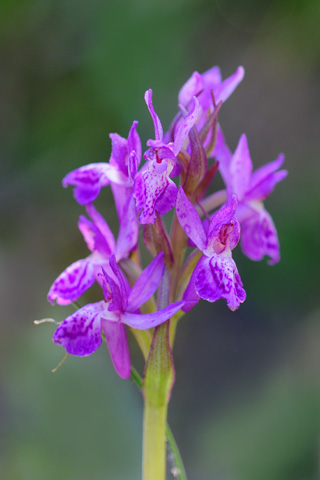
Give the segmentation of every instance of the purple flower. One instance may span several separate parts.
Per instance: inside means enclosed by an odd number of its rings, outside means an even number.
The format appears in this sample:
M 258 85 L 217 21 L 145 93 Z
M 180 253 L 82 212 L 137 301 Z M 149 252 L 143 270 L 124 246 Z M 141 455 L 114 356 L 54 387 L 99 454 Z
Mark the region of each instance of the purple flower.
M 80 216 L 78 226 L 84 238 L 91 253 L 87 258 L 76 261 L 64 270 L 55 281 L 51 287 L 48 296 L 48 300 L 53 304 L 55 300 L 58 304 L 69 304 L 73 301 L 75 301 L 98 279 L 97 275 L 101 271 L 101 267 L 108 268 L 109 264 L 108 260 L 111 254 L 115 253 L 117 261 L 124 258 L 128 257 L 130 251 L 134 249 L 138 240 L 138 225 L 136 216 L 135 203 L 132 195 L 128 201 L 120 224 L 120 228 L 118 238 L 116 243 L 112 233 L 109 228 L 107 223 L 92 204 L 87 205 L 87 211 L 92 221 L 88 220 L 85 216 Z
M 107 274 L 105 270 L 101 276 L 101 283 L 106 300 L 87 305 L 68 317 L 58 328 L 53 337 L 54 343 L 62 345 L 70 355 L 87 356 L 94 352 L 101 345 L 101 332 L 105 335 L 106 340 L 114 367 L 120 377 L 125 378 L 130 377 L 130 357 L 126 332 L 125 324 L 136 329 L 143 330 L 152 328 L 166 321 L 181 308 L 184 302 L 176 302 L 156 312 L 145 314 L 139 313 L 139 309 L 154 293 L 158 287 L 164 272 L 164 256 L 161 251 L 140 275 L 131 290 L 117 263 L 114 255 L 110 255 L 110 268 Z
M 123 210 L 132 192 L 133 183 L 141 158 L 141 144 L 136 129 L 138 122 L 134 121 L 132 125 L 127 140 L 116 134 L 109 134 L 112 141 L 112 151 L 110 163 L 94 163 L 79 168 L 66 175 L 62 182 L 64 187 L 70 185 L 74 187 L 74 196 L 79 204 L 85 205 L 94 201 L 98 196 L 102 187 L 110 184 L 114 191 L 114 195 L 119 218 L 123 216 Z
M 109 135 L 112 141 L 112 150 L 110 160 L 110 164 L 122 172 L 126 179 L 126 184 L 122 184 L 115 182 L 110 182 L 111 187 L 113 194 L 118 215 L 120 220 L 124 214 L 124 210 L 130 196 L 132 195 L 134 182 L 141 159 L 141 144 L 139 136 L 136 129 L 138 122 L 134 121 L 129 132 L 128 139 L 124 139 L 124 138 L 115 133 Z
M 199 102 L 200 110 L 200 118 L 197 125 L 199 130 L 201 129 L 206 120 L 208 110 L 213 108 L 212 99 L 212 92 L 217 104 L 221 101 L 225 101 L 233 92 L 238 85 L 242 80 L 244 76 L 244 68 L 240 66 L 237 69 L 235 73 L 223 81 L 221 76 L 220 67 L 215 66 L 202 74 L 194 72 L 188 81 L 184 84 L 179 93 L 179 103 L 186 107 L 194 96 L 196 95 Z
M 176 158 L 182 147 L 187 137 L 190 130 L 196 121 L 198 116 L 198 102 L 196 98 L 193 99 L 193 104 L 189 112 L 177 125 L 175 131 L 174 141 L 169 143 L 163 142 L 163 129 L 159 118 L 154 110 L 152 102 L 152 89 L 146 91 L 145 96 L 145 100 L 152 118 L 154 124 L 155 134 L 155 140 L 148 140 L 147 145 L 151 148 L 143 155 L 148 164 L 136 177 L 134 188 L 134 192 L 137 208 L 142 210 L 139 217 L 139 222 L 143 224 L 155 223 L 156 211 L 163 215 L 173 208 L 175 205 L 177 193 L 177 187 L 170 177 L 173 173 L 173 169 L 177 166 Z
M 190 306 L 186 305 L 185 310 L 190 309 L 197 301 L 197 295 L 202 298 L 211 302 L 224 298 L 227 302 L 228 307 L 232 310 L 237 309 L 246 297 L 238 271 L 231 252 L 238 243 L 240 235 L 240 224 L 234 217 L 237 205 L 236 196 L 232 196 L 230 203 L 219 209 L 212 217 L 207 233 L 205 233 L 200 217 L 195 208 L 187 198 L 182 188 L 180 186 L 177 198 L 176 210 L 178 219 L 183 229 L 192 241 L 203 253 L 196 267 L 184 296 L 185 302 L 190 302 Z
M 276 160 L 265 165 L 252 173 L 252 164 L 246 136 L 242 135 L 233 155 L 226 144 L 221 130 L 219 129 L 214 155 L 219 162 L 219 167 L 227 188 L 229 196 L 235 194 L 239 202 L 235 217 L 241 222 L 241 246 L 243 251 L 250 259 L 258 261 L 266 255 L 270 257 L 269 265 L 277 263 L 280 258 L 279 243 L 276 229 L 271 217 L 264 207 L 263 200 L 269 196 L 276 184 L 287 176 L 287 170 L 276 171 L 283 165 L 284 155 L 280 154 Z

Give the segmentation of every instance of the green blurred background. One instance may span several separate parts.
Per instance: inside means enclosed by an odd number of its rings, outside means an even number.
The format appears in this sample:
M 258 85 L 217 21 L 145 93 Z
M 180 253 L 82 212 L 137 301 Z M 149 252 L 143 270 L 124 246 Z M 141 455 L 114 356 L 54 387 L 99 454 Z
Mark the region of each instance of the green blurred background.
M 1 174 L 0 273 L 1 291 L 0 478 L 6 480 L 133 480 L 140 479 L 142 398 L 132 382 L 120 380 L 112 369 L 107 349 L 102 348 L 88 359 L 70 358 L 54 376 L 50 371 L 63 358 L 63 350 L 51 343 L 52 325 L 33 326 L 33 320 L 49 316 L 61 320 L 73 310 L 66 307 L 51 307 L 46 300 L 47 291 L 58 274 L 71 262 L 88 254 L 76 224 L 82 210 L 72 198 L 72 191 L 61 187 L 61 178 L 72 169 L 90 162 L 108 161 L 110 153 L 110 131 L 126 136 L 133 120 L 138 120 L 142 142 L 153 136 L 153 126 L 142 97 L 147 87 L 154 90 L 154 105 L 166 129 L 176 111 L 177 92 L 194 70 L 202 71 L 219 64 L 224 78 L 243 64 L 247 76 L 221 110 L 220 120 L 230 146 L 234 150 L 241 133 L 246 132 L 255 167 L 274 159 L 284 151 L 289 175 L 266 203 L 280 234 L 282 261 L 272 268 L 266 262 L 252 263 L 237 249 L 235 256 L 248 298 L 237 312 L 231 313 L 224 303 L 200 304 L 180 322 L 174 355 L 177 374 L 168 416 L 184 458 L 189 480 L 319 480 L 320 403 L 319 246 L 320 17 L 320 0 L 241 1 L 231 0 L 116 0 L 2 0 L 0 7 Z M 99 204 L 115 231 L 118 227 L 109 190 L 104 189 Z M 132 341 L 132 359 L 141 371 L 142 361 Z

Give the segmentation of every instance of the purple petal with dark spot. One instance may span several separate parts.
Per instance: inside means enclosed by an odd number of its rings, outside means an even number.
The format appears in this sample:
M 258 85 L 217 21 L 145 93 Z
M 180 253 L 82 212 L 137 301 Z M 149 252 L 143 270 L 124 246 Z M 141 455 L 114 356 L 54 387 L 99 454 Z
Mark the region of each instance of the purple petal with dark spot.
M 219 255 L 216 255 L 210 258 L 203 256 L 197 266 L 195 276 L 195 288 L 200 297 L 211 302 L 214 302 L 223 297 L 227 302 L 228 307 L 232 310 L 236 310 L 245 299 L 246 295 L 235 263 L 231 257 L 223 257 Z
M 232 194 L 231 200 L 214 214 L 209 227 L 207 235 L 207 243 L 205 251 L 206 255 L 210 256 L 214 253 L 220 254 L 227 248 L 233 250 L 239 241 L 240 235 L 240 224 L 234 217 L 238 203 L 236 196 Z
M 48 294 L 48 300 L 52 303 L 56 302 L 61 305 L 65 305 L 77 300 L 95 281 L 95 271 L 90 256 L 87 259 L 79 260 L 70 265 L 64 272 L 62 272 L 52 285 Z
M 53 342 L 64 347 L 66 349 L 67 353 L 79 356 L 86 356 L 91 354 L 101 345 L 101 322 L 100 318 L 104 308 L 104 302 L 99 302 L 97 303 L 87 305 L 68 317 L 58 328 L 53 336 Z
M 136 178 L 134 189 L 134 193 L 136 200 L 136 205 L 138 210 L 143 209 L 139 216 L 139 222 L 142 224 L 150 224 L 155 222 L 156 216 L 156 211 L 163 215 L 175 206 L 176 199 L 177 187 L 167 175 L 166 169 L 166 165 L 164 165 L 165 169 L 163 173 L 156 173 L 156 164 L 154 170 L 154 171 L 147 170 L 139 174 Z
M 272 265 L 276 263 L 280 260 L 280 252 L 278 236 L 275 226 L 271 217 L 267 211 L 263 209 L 262 211 L 253 213 L 253 214 L 241 223 L 241 247 L 245 255 L 247 255 L 251 260 L 258 261 L 262 259 L 266 255 L 270 257 L 269 264 Z

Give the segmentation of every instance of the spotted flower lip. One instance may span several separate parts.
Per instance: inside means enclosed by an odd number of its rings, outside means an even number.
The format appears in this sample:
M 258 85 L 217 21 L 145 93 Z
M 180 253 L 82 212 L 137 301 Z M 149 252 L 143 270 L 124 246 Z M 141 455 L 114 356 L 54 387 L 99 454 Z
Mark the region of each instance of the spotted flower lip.
M 183 297 L 186 303 L 184 309 L 187 310 L 196 303 L 196 295 L 211 302 L 224 298 L 227 302 L 228 307 L 232 310 L 236 310 L 245 299 L 246 295 L 235 263 L 232 257 L 231 250 L 237 245 L 240 235 L 240 228 L 239 223 L 234 217 L 238 202 L 234 194 L 229 203 L 220 208 L 213 216 L 206 234 L 199 215 L 195 208 L 187 198 L 181 186 L 178 192 L 176 210 L 178 219 L 182 228 L 192 241 L 203 253 L 196 267 L 189 284 Z
M 133 182 L 139 166 L 141 158 L 141 144 L 139 136 L 136 130 L 138 122 L 134 121 L 129 132 L 128 138 L 126 139 L 117 134 L 109 134 L 112 141 L 112 150 L 110 162 L 92 163 L 84 166 L 72 171 L 65 176 L 62 182 L 63 187 L 70 185 L 74 187 L 74 196 L 79 204 L 84 205 L 91 203 L 97 198 L 101 190 L 105 186 L 110 185 L 114 190 L 115 201 L 119 216 L 122 216 L 124 207 L 128 199 L 132 192 Z
M 136 245 L 138 240 L 138 225 L 136 216 L 135 203 L 133 197 L 131 196 L 126 206 L 124 215 L 120 222 L 120 228 L 118 237 L 116 242 L 106 221 L 92 204 L 87 205 L 87 211 L 91 219 L 91 221 L 84 216 L 80 216 L 78 226 L 84 238 L 91 253 L 87 258 L 78 260 L 70 265 L 60 274 L 51 287 L 48 294 L 48 299 L 53 305 L 54 301 L 61 305 L 65 305 L 77 300 L 98 278 L 97 276 L 102 267 L 108 268 L 108 261 L 111 254 L 115 253 L 117 260 L 127 258 Z
M 219 162 L 219 169 L 226 185 L 229 197 L 233 194 L 237 196 L 239 202 L 237 208 L 236 217 L 241 224 L 242 229 L 241 236 L 241 246 L 244 253 L 251 259 L 256 261 L 260 260 L 266 255 L 271 259 L 267 262 L 271 265 L 278 262 L 280 258 L 279 242 L 277 232 L 271 217 L 264 207 L 263 202 L 272 192 L 276 184 L 287 176 L 287 170 L 278 170 L 284 162 L 284 155 L 280 154 L 277 159 L 261 167 L 252 173 L 252 162 L 246 136 L 242 135 L 233 155 L 227 145 L 220 127 L 217 137 L 217 143 L 213 154 Z
M 102 284 L 106 300 L 87 305 L 68 317 L 58 328 L 53 337 L 53 342 L 62 346 L 66 349 L 67 353 L 79 356 L 86 356 L 92 354 L 101 344 L 101 334 L 104 333 L 115 370 L 123 378 L 128 378 L 130 374 L 130 357 L 125 325 L 142 330 L 149 329 L 166 321 L 184 305 L 183 301 L 173 303 L 158 311 L 146 314 L 140 314 L 139 309 L 154 293 L 158 287 L 164 272 L 164 254 L 160 252 L 138 278 L 135 284 L 131 289 L 117 264 L 114 255 L 110 255 L 110 265 L 109 274 L 105 271 L 101 274 Z
M 147 167 L 137 175 L 134 187 L 134 195 L 136 199 L 137 210 L 142 210 L 139 217 L 140 224 L 150 224 L 155 222 L 156 218 L 157 212 L 163 215 L 175 206 L 177 191 L 177 187 L 170 177 L 173 170 L 176 166 L 176 158 L 188 136 L 189 132 L 197 120 L 199 110 L 198 101 L 194 96 L 192 105 L 189 112 L 181 120 L 176 127 L 174 138 L 173 142 L 167 143 L 163 142 L 163 130 L 161 122 L 153 107 L 152 98 L 152 90 L 150 89 L 145 92 L 145 100 L 154 124 L 155 140 L 147 140 L 147 146 L 152 147 L 144 153 L 144 158 L 148 163 Z

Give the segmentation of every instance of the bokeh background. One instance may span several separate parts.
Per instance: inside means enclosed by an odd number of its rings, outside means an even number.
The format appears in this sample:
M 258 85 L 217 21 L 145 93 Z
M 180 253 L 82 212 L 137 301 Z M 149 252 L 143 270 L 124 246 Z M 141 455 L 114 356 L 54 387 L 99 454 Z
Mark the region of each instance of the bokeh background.
M 142 399 L 132 382 L 119 380 L 113 370 L 106 347 L 86 359 L 70 358 L 54 376 L 51 371 L 63 357 L 63 349 L 52 344 L 53 325 L 33 326 L 33 320 L 48 316 L 61 321 L 73 308 L 49 306 L 45 297 L 52 282 L 67 265 L 88 254 L 76 223 L 82 210 L 73 199 L 71 189 L 61 189 L 61 180 L 68 171 L 87 163 L 109 160 L 111 131 L 126 137 L 133 120 L 138 120 L 142 142 L 153 136 L 153 126 L 142 96 L 147 88 L 153 88 L 155 107 L 166 129 L 176 110 L 178 90 L 195 69 L 200 72 L 219 64 L 224 77 L 231 75 L 239 64 L 245 66 L 246 77 L 223 107 L 219 118 L 230 146 L 234 149 L 242 132 L 246 132 L 255 167 L 275 159 L 279 152 L 285 152 L 288 177 L 265 203 L 279 231 L 282 259 L 277 266 L 251 262 L 237 248 L 235 256 L 248 298 L 237 312 L 231 313 L 222 300 L 213 305 L 201 303 L 180 322 L 174 354 L 177 376 L 168 417 L 180 448 L 190 480 L 314 480 L 320 478 L 319 443 L 320 394 L 319 213 L 320 4 L 318 0 L 161 0 L 103 0 L 3 0 L 0 5 L 1 174 L 0 301 L 1 308 L 0 367 L 0 477 L 6 480 L 133 480 L 140 479 Z M 109 190 L 103 189 L 100 206 L 114 230 L 118 227 Z M 141 358 L 132 341 L 133 362 L 141 369 Z

